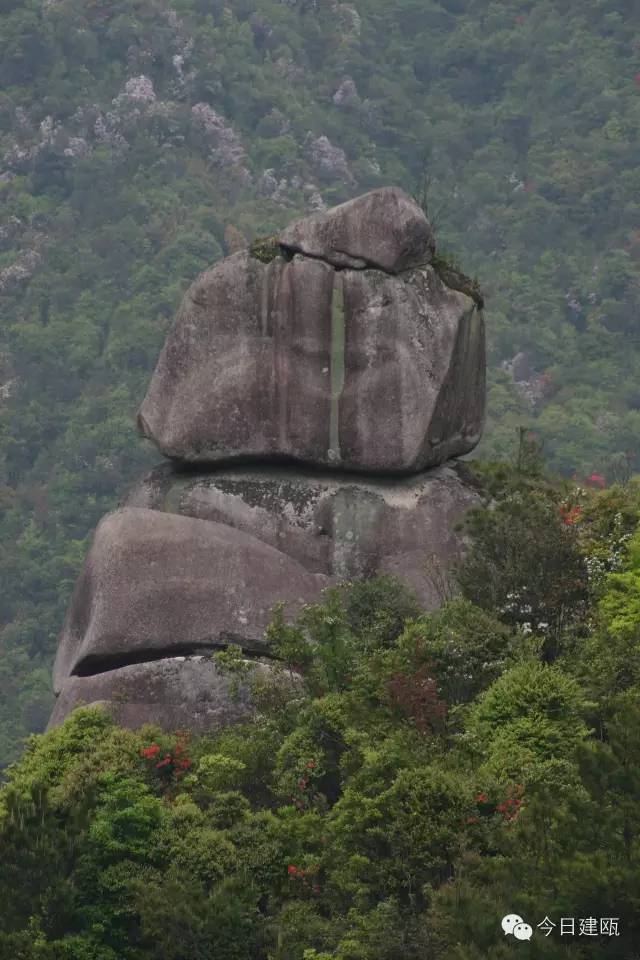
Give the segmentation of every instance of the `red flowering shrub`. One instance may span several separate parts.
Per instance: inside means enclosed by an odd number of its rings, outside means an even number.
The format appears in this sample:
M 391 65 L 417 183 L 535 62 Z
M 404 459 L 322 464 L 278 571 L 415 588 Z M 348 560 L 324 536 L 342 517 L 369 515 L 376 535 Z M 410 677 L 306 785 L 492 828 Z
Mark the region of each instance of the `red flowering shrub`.
M 485 818 L 493 815 L 496 809 L 496 805 L 485 792 L 481 792 L 474 797 L 480 816 Z M 479 817 L 469 817 L 466 823 L 476 823 L 480 822 Z
M 296 882 L 300 889 L 318 895 L 321 891 L 321 887 L 317 882 L 313 882 L 317 875 L 320 869 L 319 864 L 314 864 L 306 868 L 300 867 L 291 863 L 287 868 L 289 880 Z
M 574 507 L 567 504 L 560 505 L 560 516 L 562 521 L 565 526 L 572 526 L 576 524 L 580 521 L 582 513 L 581 507 L 576 505 Z
M 601 489 L 605 489 L 606 485 L 605 478 L 601 475 L 597 473 L 593 473 L 587 477 L 585 481 L 587 485 Z
M 537 379 L 536 383 L 539 393 L 544 397 L 548 397 L 553 392 L 555 385 L 554 377 L 549 373 L 542 373 Z
M 177 732 L 174 746 L 162 754 L 162 748 L 156 742 L 140 749 L 140 756 L 147 761 L 152 772 L 161 778 L 163 785 L 168 786 L 178 781 L 187 771 L 191 766 L 191 760 L 188 755 L 187 746 L 188 734 L 181 732 Z
M 505 800 L 496 806 L 496 812 L 500 814 L 505 821 L 512 821 L 516 819 L 520 811 L 522 803 L 522 796 L 524 789 L 523 784 L 516 784 L 511 790 Z
M 294 806 L 299 810 L 303 810 L 308 809 L 315 796 L 314 784 L 313 782 L 314 772 L 317 768 L 317 763 L 312 758 L 304 763 L 304 772 L 299 777 L 296 783 L 297 793 L 290 798 Z
M 496 807 L 497 812 L 501 813 L 504 820 L 511 820 L 515 819 L 518 813 L 521 802 L 519 799 L 513 798 L 509 798 L 505 801 Z
M 512 821 L 518 816 L 522 803 L 522 797 L 524 790 L 523 784 L 515 784 L 509 791 L 505 799 L 498 803 L 492 801 L 486 793 L 482 792 L 475 797 L 475 803 L 477 804 L 479 814 L 484 817 L 490 817 L 496 814 L 500 815 L 504 821 Z M 472 824 L 480 822 L 478 817 L 473 816 L 466 819 L 467 824 Z
M 437 683 L 433 676 L 433 665 L 427 662 L 411 674 L 399 673 L 386 684 L 391 703 L 399 712 L 412 721 L 422 733 L 434 732 L 441 727 L 447 710 L 447 703 L 439 697 Z

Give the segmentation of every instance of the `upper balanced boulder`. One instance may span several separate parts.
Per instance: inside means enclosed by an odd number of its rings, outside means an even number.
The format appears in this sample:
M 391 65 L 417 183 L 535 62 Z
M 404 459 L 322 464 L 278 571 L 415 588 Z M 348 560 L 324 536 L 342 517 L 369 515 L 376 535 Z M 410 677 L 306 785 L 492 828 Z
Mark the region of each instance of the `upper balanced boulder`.
M 228 460 L 294 460 L 312 465 L 374 473 L 412 473 L 470 451 L 478 442 L 483 425 L 485 385 L 484 332 L 481 308 L 472 295 L 445 283 L 432 263 L 433 243 L 430 225 L 418 207 L 402 191 L 386 188 L 292 225 L 270 243 L 233 255 L 201 275 L 189 288 L 163 350 L 139 414 L 139 426 L 166 456 L 179 461 L 210 464 Z
M 431 227 L 421 208 L 401 189 L 390 187 L 372 191 L 329 210 L 294 222 L 279 235 L 279 243 L 284 249 L 323 260 L 339 268 L 347 267 L 357 269 L 372 267 L 394 274 L 429 262 L 434 254 L 435 243 Z

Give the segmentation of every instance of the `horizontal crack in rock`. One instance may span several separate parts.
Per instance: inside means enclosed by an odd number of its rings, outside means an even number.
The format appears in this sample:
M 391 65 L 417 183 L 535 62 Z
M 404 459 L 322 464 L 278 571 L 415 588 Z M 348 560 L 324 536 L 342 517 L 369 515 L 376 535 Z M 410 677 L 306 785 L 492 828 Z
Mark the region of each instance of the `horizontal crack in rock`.
M 336 264 L 326 257 L 319 254 L 314 254 L 299 247 L 281 243 L 274 237 L 256 239 L 249 249 L 249 256 L 264 263 L 269 263 L 281 256 L 286 262 L 290 262 L 297 255 L 310 260 L 319 261 L 337 272 L 351 270 L 356 272 L 375 271 L 390 277 L 403 278 L 418 270 L 423 270 L 430 266 L 434 268 L 444 283 L 454 289 L 467 293 L 467 287 L 473 287 L 474 293 L 468 293 L 482 308 L 481 295 L 476 283 L 457 270 L 449 269 L 449 274 L 452 279 L 462 278 L 465 283 L 464 288 L 447 283 L 443 276 L 444 270 L 440 262 L 436 263 L 435 257 L 411 265 L 395 272 L 386 269 L 375 262 L 354 256 L 346 251 L 335 248 L 337 254 L 341 254 L 355 262 L 348 264 Z M 201 305 L 206 307 L 204 300 Z M 194 297 L 193 302 L 198 303 Z M 268 244 L 263 246 L 266 240 Z
M 291 259 L 294 255 L 299 255 L 307 259 L 319 261 L 332 268 L 337 272 L 344 270 L 353 270 L 357 271 L 372 270 L 380 271 L 390 276 L 397 276 L 372 261 L 369 261 L 363 258 L 357 258 L 345 251 L 340 250 L 336 247 L 336 253 L 344 255 L 354 261 L 360 261 L 357 265 L 355 263 L 349 264 L 336 264 L 326 257 L 318 254 L 314 254 L 297 247 L 280 243 L 279 246 L 285 258 Z
M 90 655 L 81 660 L 72 671 L 71 676 L 88 677 L 129 666 L 179 658 L 204 656 L 228 649 L 229 645 L 238 642 L 231 638 L 227 643 L 217 643 L 205 641 L 172 646 L 170 650 L 147 649 L 113 654 Z M 239 643 L 243 659 L 270 662 L 283 662 L 268 651 L 246 649 Z

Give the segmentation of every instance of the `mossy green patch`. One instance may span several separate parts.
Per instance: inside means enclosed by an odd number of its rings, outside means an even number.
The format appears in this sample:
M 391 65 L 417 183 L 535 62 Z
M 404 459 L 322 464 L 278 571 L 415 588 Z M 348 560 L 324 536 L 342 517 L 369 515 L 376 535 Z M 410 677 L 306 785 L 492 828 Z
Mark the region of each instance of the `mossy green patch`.
M 271 262 L 281 255 L 281 250 L 277 235 L 273 235 L 265 237 L 257 238 L 251 243 L 249 250 L 250 256 L 266 264 Z
M 480 310 L 484 307 L 484 296 L 477 280 L 469 277 L 462 271 L 454 258 L 440 254 L 435 254 L 430 263 L 443 283 L 451 289 L 461 292 L 473 299 Z

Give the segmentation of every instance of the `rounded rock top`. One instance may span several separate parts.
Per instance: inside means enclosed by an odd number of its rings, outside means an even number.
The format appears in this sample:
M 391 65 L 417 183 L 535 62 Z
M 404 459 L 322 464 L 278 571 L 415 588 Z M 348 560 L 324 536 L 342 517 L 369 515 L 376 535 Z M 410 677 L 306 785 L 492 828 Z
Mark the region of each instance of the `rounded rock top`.
M 371 191 L 324 212 L 295 221 L 279 234 L 279 243 L 285 250 L 324 260 L 335 267 L 357 269 L 372 267 L 394 274 L 431 261 L 435 250 L 435 242 L 432 229 L 422 209 L 405 191 L 397 187 L 387 187 Z

